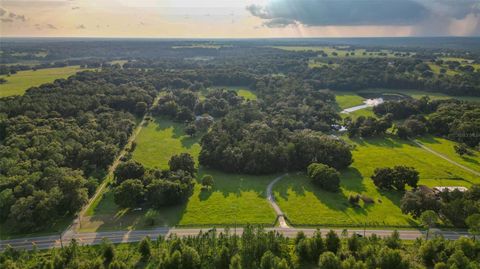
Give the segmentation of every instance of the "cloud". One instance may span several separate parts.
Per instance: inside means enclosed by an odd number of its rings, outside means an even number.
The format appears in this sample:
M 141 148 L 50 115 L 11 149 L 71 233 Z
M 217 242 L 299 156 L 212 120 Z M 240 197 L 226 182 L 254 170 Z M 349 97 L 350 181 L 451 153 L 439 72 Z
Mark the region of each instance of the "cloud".
M 18 20 L 24 22 L 28 19 L 26 17 L 25 15 L 21 15 L 13 13 L 14 12 L 9 12 L 5 9 L 4 8 L 0 8 L 0 16 L 3 17 L 3 16 L 8 17 L 8 21 L 6 18 L 1 21 L 4 22 L 13 22 L 13 20 Z
M 75 6 L 70 9 L 75 10 L 77 10 L 81 8 L 77 6 L 76 6 Z
M 440 18 L 444 20 L 463 19 L 470 14 L 480 15 L 480 4 L 479 0 L 271 0 L 265 5 L 251 5 L 246 7 L 250 14 L 264 20 L 263 25 L 267 27 L 284 27 L 291 24 L 300 24 L 308 26 L 357 26 L 380 25 L 400 26 L 421 24 L 427 20 L 434 20 Z
M 85 28 L 87 27 L 82 24 L 79 25 L 75 28 L 80 29 L 87 29 Z
M 13 19 L 9 18 L 1 18 L 1 20 L 0 18 L 1 22 L 5 23 L 9 23 L 13 22 Z
M 46 27 L 49 29 L 57 29 L 57 27 L 52 24 L 46 24 Z

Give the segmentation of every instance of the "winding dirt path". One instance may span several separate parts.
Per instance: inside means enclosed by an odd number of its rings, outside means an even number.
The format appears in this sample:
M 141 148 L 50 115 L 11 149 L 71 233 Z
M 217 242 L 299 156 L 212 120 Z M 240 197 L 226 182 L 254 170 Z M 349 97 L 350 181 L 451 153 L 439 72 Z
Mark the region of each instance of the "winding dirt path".
M 279 176 L 270 182 L 267 188 L 266 192 L 268 201 L 274 210 L 277 216 L 278 221 L 280 226 L 280 228 L 290 228 L 285 219 L 285 215 L 284 213 L 276 202 L 274 196 L 272 192 L 272 189 L 274 185 L 275 184 L 284 177 L 288 175 L 289 174 L 286 174 Z

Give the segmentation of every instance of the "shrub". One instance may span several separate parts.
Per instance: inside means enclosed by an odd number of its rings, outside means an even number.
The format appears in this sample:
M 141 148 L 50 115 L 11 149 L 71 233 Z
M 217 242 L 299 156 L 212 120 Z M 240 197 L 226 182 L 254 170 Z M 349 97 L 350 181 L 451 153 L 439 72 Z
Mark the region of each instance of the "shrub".
M 340 176 L 339 172 L 335 169 L 326 165 L 319 163 L 311 163 L 307 168 L 307 173 L 310 179 L 312 179 L 314 183 L 323 189 L 334 192 L 339 190 L 340 184 Z

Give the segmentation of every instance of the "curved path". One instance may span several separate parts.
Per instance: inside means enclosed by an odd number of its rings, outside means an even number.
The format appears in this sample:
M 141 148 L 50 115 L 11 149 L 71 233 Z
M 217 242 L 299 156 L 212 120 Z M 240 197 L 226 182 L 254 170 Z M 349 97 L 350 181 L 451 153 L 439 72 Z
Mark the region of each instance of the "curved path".
M 463 165 L 459 163 L 448 158 L 448 157 L 429 148 L 418 141 L 412 139 L 411 141 L 423 149 L 447 161 L 452 164 L 457 166 L 477 176 L 480 176 L 480 172 L 478 172 Z
M 290 228 L 287 223 L 285 219 L 285 215 L 276 202 L 274 196 L 272 192 L 272 189 L 275 183 L 276 183 L 284 177 L 288 175 L 287 173 L 276 178 L 272 181 L 271 181 L 267 187 L 266 193 L 267 195 L 267 199 L 270 204 L 274 210 L 277 216 L 277 219 L 281 228 Z

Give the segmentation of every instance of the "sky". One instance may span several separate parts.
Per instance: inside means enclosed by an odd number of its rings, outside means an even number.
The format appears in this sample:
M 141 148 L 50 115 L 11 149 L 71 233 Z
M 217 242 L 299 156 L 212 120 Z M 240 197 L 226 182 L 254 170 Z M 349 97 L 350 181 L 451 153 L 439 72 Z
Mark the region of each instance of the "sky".
M 419 36 L 480 36 L 480 0 L 236 0 L 69 0 L 0 0 L 0 36 L 31 37 L 146 37 L 169 38 L 256 38 L 279 37 L 338 37 Z

